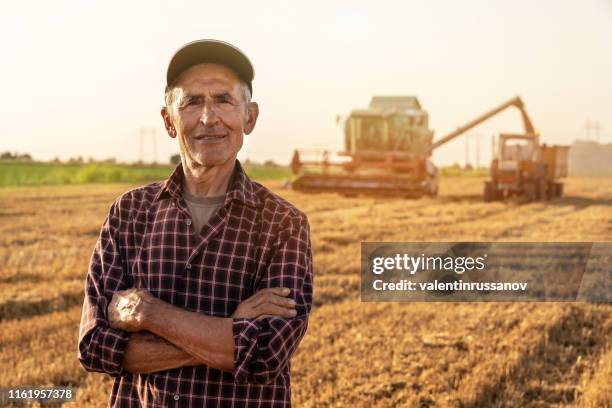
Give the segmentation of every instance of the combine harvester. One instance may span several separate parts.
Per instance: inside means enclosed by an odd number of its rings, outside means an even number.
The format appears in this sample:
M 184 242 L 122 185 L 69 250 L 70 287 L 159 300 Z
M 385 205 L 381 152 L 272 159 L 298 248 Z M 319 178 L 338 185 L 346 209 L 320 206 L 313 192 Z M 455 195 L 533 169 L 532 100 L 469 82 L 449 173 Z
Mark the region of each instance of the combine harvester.
M 429 114 L 422 109 L 417 97 L 411 96 L 397 96 L 395 97 L 373 97 L 369 108 L 352 111 L 345 123 L 344 151 L 340 152 L 295 150 L 290 167 L 294 174 L 298 175 L 292 186 L 294 190 L 305 192 L 334 192 L 346 195 L 366 194 L 417 197 L 425 195 L 436 196 L 438 191 L 438 174 L 437 169 L 430 159 L 433 150 L 461 135 L 509 107 L 514 106 L 520 110 L 527 135 L 534 134 L 533 127 L 519 97 L 514 98 L 480 116 L 433 143 L 433 131 L 429 129 Z
M 335 192 L 347 195 L 367 194 L 417 197 L 426 194 L 433 196 L 437 195 L 438 185 L 437 169 L 429 159 L 427 152 L 433 141 L 433 131 L 429 129 L 429 118 L 427 112 L 423 110 L 417 98 L 413 96 L 379 97 L 374 96 L 368 109 L 353 110 L 344 125 L 344 151 L 335 153 L 324 151 L 313 151 L 295 150 L 291 165 L 293 173 L 300 176 L 292 183 L 293 189 L 304 192 Z

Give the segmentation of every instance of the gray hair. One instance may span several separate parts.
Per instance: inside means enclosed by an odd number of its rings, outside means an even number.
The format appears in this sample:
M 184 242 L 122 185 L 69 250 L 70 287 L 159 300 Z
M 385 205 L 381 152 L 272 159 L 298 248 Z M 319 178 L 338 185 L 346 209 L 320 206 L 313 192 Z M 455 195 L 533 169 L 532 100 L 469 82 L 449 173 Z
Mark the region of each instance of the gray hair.
M 248 85 L 245 81 L 241 81 L 240 85 L 242 92 L 245 105 L 245 118 L 248 118 L 250 102 L 252 97 L 250 89 Z M 175 97 L 176 93 L 174 92 L 176 88 L 171 84 L 165 88 L 164 97 L 166 106 L 169 110 L 175 102 Z

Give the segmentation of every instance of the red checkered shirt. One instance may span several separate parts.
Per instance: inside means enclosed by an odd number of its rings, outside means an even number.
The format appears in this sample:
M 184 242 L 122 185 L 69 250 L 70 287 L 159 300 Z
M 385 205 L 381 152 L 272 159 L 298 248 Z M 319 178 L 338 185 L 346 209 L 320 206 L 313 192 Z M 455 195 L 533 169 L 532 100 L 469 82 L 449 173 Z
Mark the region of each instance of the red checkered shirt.
M 224 204 L 199 233 L 193 230 L 193 224 L 181 192 L 184 171 L 179 163 L 168 180 L 138 188 L 123 194 L 112 204 L 93 252 L 86 280 L 85 296 L 79 334 L 78 357 L 85 370 L 107 373 L 115 378 L 109 402 L 110 407 L 168 406 L 219 407 L 275 407 L 291 405 L 290 378 L 290 358 L 305 333 L 312 302 L 312 256 L 307 217 L 291 204 L 249 179 L 237 160 Z M 134 287 L 145 288 L 157 298 L 183 309 L 218 317 L 230 317 L 240 303 L 261 289 L 280 286 L 292 288 L 290 296 L 296 301 L 297 316 L 293 318 L 233 319 L 233 335 L 235 346 L 235 371 L 227 372 L 204 365 L 178 368 L 147 374 L 133 374 L 123 370 L 122 361 L 128 339 L 128 332 L 109 327 L 106 310 L 114 292 Z

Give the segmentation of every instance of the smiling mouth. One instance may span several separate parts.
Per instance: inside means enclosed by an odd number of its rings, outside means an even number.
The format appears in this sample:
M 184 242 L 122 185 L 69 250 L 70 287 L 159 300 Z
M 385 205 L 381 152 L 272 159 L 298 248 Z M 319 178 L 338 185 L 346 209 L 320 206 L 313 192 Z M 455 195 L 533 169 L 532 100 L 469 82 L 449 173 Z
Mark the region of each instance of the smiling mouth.
M 221 135 L 202 135 L 194 136 L 193 139 L 197 141 L 216 141 L 224 139 L 227 135 L 223 135 L 225 134 Z

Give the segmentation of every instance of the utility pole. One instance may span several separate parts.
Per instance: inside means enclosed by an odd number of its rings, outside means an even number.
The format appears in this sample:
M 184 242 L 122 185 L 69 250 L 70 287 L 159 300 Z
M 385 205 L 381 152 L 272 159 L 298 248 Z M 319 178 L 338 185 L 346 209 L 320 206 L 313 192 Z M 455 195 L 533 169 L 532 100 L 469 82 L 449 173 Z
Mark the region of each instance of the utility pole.
M 139 162 L 142 163 L 144 162 L 143 158 L 144 154 L 144 143 L 143 139 L 144 135 L 144 128 L 141 127 L 140 129 L 139 136 Z
M 153 163 L 157 163 L 157 138 L 156 136 L 157 132 L 156 128 L 149 128 L 141 127 L 139 132 L 140 138 L 139 157 L 139 161 L 144 164 L 144 141 L 146 136 L 149 135 L 151 138 L 153 154 Z
M 591 132 L 592 131 L 593 131 L 595 140 L 598 141 L 599 139 L 600 125 L 599 121 L 592 121 L 588 118 L 585 125 L 586 132 L 586 136 L 587 140 L 590 140 Z
M 480 168 L 480 134 L 475 134 L 476 140 L 476 152 L 475 150 L 476 156 L 476 169 Z
M 469 143 L 468 139 L 469 139 L 468 135 L 466 135 L 465 140 L 465 163 L 464 167 L 467 168 L 469 164 Z
M 152 128 L 152 132 L 151 134 L 153 145 L 153 152 L 154 164 L 157 164 L 157 158 L 158 160 L 157 153 L 157 139 L 156 135 L 157 133 L 155 128 Z
M 491 161 L 495 159 L 496 153 L 496 138 L 495 134 L 492 134 L 491 137 Z

